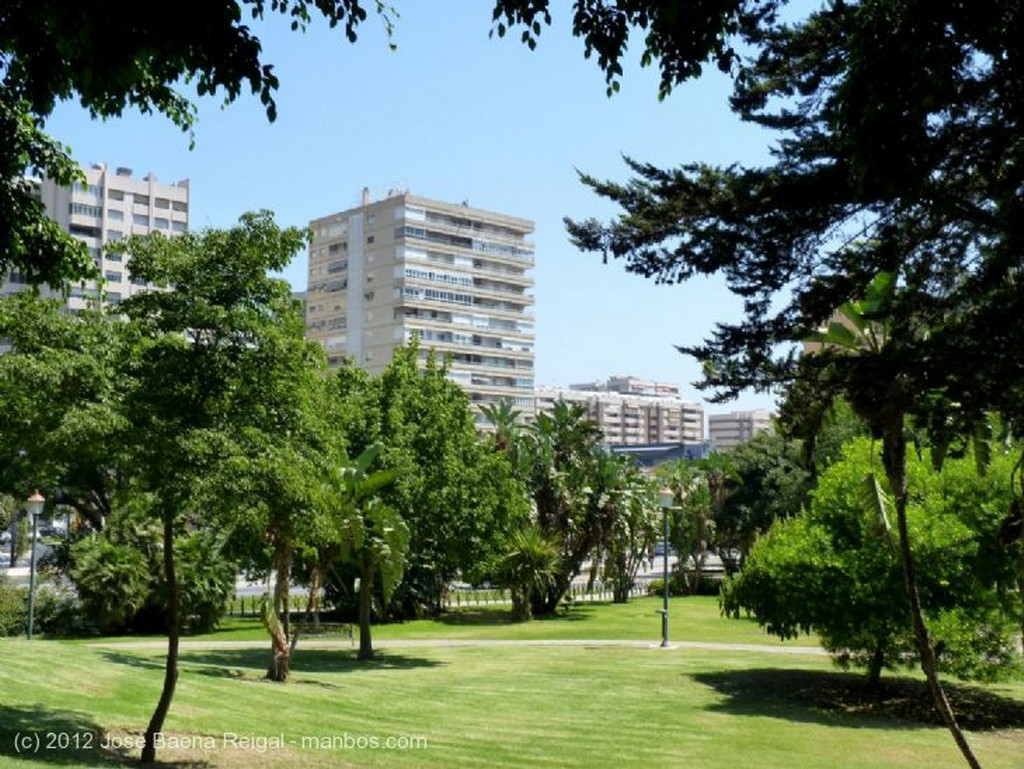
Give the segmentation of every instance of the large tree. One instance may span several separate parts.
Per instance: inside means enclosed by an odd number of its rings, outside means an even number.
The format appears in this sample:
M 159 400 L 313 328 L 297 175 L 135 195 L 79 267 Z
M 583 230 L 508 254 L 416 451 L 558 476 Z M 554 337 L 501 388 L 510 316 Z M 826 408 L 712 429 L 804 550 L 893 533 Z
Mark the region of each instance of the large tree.
M 989 0 L 979 3 L 877 0 L 826 3 L 806 10 L 785 8 L 781 0 L 736 0 L 665 5 L 645 2 L 602 3 L 611 53 L 599 61 L 614 78 L 630 22 L 647 30 L 645 57 L 658 61 L 668 88 L 710 60 L 726 65 L 736 86 L 730 104 L 739 117 L 775 133 L 773 160 L 762 167 L 717 167 L 693 161 L 672 170 L 629 159 L 635 178 L 625 184 L 583 178 L 599 194 L 620 205 L 623 213 L 607 226 L 593 220 L 568 224 L 581 248 L 624 260 L 628 270 L 669 285 L 699 275 L 721 275 L 743 304 L 743 319 L 719 324 L 705 343 L 684 349 L 705 364 L 705 384 L 725 398 L 746 388 L 767 389 L 789 381 L 813 379 L 826 394 L 842 394 L 883 443 L 883 467 L 894 500 L 906 589 L 923 668 L 936 703 L 969 765 L 978 766 L 939 684 L 916 585 L 916 566 L 906 519 L 906 418 L 914 417 L 953 436 L 978 422 L 985 407 L 1020 413 L 1020 391 L 1024 362 L 1004 353 L 1021 345 L 1021 238 L 1024 221 L 1022 121 L 1024 117 L 1022 8 L 1010 0 Z M 826 349 L 800 360 L 793 348 L 848 302 L 860 302 L 861 322 L 883 322 L 886 333 L 876 346 L 844 347 L 837 332 Z M 548 4 L 521 3 L 515 22 L 539 20 Z M 664 44 L 659 32 L 683 18 L 690 33 L 670 36 L 680 47 Z
M 367 379 L 343 367 L 335 380 L 341 397 L 361 406 L 347 409 L 345 433 L 350 452 L 354 457 L 379 441 L 383 446 L 378 465 L 394 474 L 395 483 L 380 492 L 383 503 L 396 512 L 409 527 L 410 545 L 404 579 L 395 594 L 396 610 L 407 616 L 425 613 L 435 614 L 443 610 L 448 584 L 460 577 L 471 577 L 500 550 L 504 539 L 528 513 L 527 495 L 504 457 L 488 450 L 478 436 L 469 398 L 447 375 L 446 366 L 431 352 L 421 361 L 421 349 L 415 344 L 397 350 L 382 375 Z
M 279 229 L 268 212 L 244 215 L 236 228 L 223 231 L 213 230 L 169 239 L 159 235 L 128 239 L 118 245 L 130 255 L 132 276 L 168 288 L 135 295 L 119 306 L 138 335 L 130 369 L 124 373 L 124 411 L 138 440 L 131 448 L 134 483 L 153 497 L 153 515 L 161 525 L 163 569 L 167 606 L 168 646 L 163 692 L 145 733 L 144 761 L 154 761 L 157 734 L 161 731 L 175 691 L 181 620 L 181 590 L 174 544 L 178 534 L 189 527 L 189 519 L 219 497 L 208 481 L 218 477 L 222 461 L 233 456 L 245 432 L 277 417 L 260 406 L 260 397 L 254 393 L 278 337 L 278 327 L 296 312 L 287 284 L 266 274 L 284 267 L 302 246 L 306 235 L 298 229 Z
M 0 489 L 20 496 L 26 488 L 43 488 L 57 503 L 70 505 L 93 530 L 101 530 L 115 503 L 115 497 L 126 482 L 123 451 L 128 425 L 121 412 L 122 377 L 132 331 L 120 320 L 92 310 L 73 315 L 63 312 L 59 302 L 38 297 L 29 291 L 0 299 L 0 333 L 10 347 L 0 358 L 0 395 L 5 406 L 0 415 Z

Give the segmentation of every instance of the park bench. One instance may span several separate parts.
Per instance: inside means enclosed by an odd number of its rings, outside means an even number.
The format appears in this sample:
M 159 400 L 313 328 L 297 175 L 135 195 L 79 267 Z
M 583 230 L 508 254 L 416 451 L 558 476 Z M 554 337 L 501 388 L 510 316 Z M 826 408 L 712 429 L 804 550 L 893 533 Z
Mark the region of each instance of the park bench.
M 339 636 L 348 639 L 354 646 L 355 636 L 353 623 L 337 622 L 321 622 L 317 623 L 306 621 L 291 621 L 290 626 L 291 636 L 297 640 L 301 638 L 330 638 Z

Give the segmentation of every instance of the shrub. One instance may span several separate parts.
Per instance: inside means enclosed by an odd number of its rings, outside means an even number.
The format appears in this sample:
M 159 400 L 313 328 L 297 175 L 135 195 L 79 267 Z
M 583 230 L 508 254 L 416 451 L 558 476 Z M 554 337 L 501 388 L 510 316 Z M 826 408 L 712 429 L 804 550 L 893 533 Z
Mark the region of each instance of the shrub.
M 27 625 L 27 590 L 16 585 L 4 575 L 0 575 L 0 636 L 12 636 L 25 632 Z
M 150 565 L 144 555 L 133 546 L 113 542 L 103 535 L 84 538 L 71 547 L 72 564 L 69 571 L 81 601 L 84 616 L 103 633 L 123 631 L 146 603 L 151 579 Z
M 64 636 L 80 632 L 86 627 L 81 605 L 75 594 L 71 591 L 48 584 L 44 584 L 37 589 L 34 607 L 34 628 L 49 635 Z

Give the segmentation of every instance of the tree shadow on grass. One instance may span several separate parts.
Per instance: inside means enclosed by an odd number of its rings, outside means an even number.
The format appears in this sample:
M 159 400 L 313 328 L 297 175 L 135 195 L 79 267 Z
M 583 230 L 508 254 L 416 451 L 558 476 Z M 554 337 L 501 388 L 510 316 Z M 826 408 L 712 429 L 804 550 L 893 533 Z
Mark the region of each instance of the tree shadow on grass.
M 768 716 L 803 722 L 834 722 L 837 717 L 869 721 L 872 726 L 892 729 L 915 728 L 921 725 L 944 726 L 944 722 L 933 706 L 930 693 L 924 681 L 900 677 L 883 678 L 876 689 L 870 689 L 863 675 L 825 671 L 765 669 L 697 673 L 689 677 L 728 698 L 708 708 L 733 714 Z M 981 687 L 964 684 L 944 683 L 945 688 L 962 727 L 971 731 L 1024 728 L 1024 702 L 997 694 Z
M 87 714 L 38 706 L 0 705 L 0 763 L 7 763 L 6 758 L 56 766 L 70 765 L 98 767 L 121 767 L 138 765 L 139 750 L 135 747 L 141 739 L 141 734 L 116 734 L 112 737 Z M 186 761 L 182 762 L 160 762 L 167 769 L 204 769 L 210 765 L 203 761 Z
M 37 706 L 0 705 L 0 757 L 16 758 L 54 765 L 83 764 L 102 766 L 118 766 L 126 764 L 120 757 L 108 754 L 100 749 L 103 739 L 103 729 L 86 714 Z
M 377 651 L 375 659 L 366 662 L 357 660 L 355 651 L 346 649 L 302 649 L 301 643 L 292 656 L 291 669 L 293 674 L 343 673 L 366 670 L 409 669 L 442 666 L 446 663 L 389 650 Z M 179 661 L 182 672 L 221 678 L 231 678 L 255 680 L 263 678 L 268 666 L 270 652 L 268 648 L 251 648 L 212 650 L 182 650 Z M 136 667 L 163 670 L 164 658 L 145 657 L 106 649 L 102 654 L 108 662 Z

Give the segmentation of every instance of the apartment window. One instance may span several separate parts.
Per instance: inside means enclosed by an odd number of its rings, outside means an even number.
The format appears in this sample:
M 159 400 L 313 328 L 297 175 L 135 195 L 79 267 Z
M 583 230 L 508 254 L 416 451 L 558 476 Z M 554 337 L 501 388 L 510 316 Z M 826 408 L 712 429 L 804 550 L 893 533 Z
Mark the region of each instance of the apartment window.
M 112 282 L 121 282 L 123 279 L 123 273 L 119 271 L 106 271 L 104 276 L 107 281 Z
M 102 214 L 102 207 L 95 205 L 89 205 L 81 203 L 71 203 L 69 213 L 99 218 Z
M 112 221 L 123 221 L 124 217 L 123 211 L 115 209 L 107 209 L 107 218 Z
M 157 197 L 155 200 L 155 207 L 158 209 L 170 209 L 170 203 L 169 199 Z
M 375 236 L 371 235 L 367 237 L 367 243 L 372 245 L 375 241 Z
M 367 217 L 367 224 L 372 225 L 376 223 L 376 214 L 374 213 L 370 213 Z
M 367 301 L 371 301 L 373 300 L 375 296 L 375 291 L 372 290 L 364 292 L 364 299 Z
M 158 217 L 154 219 L 154 224 L 157 229 L 165 230 L 169 229 L 170 225 L 169 219 Z
M 108 190 L 108 198 L 112 200 L 119 201 L 124 201 L 124 192 L 121 190 Z
M 120 230 L 112 229 L 107 229 L 107 241 L 114 241 L 122 239 L 124 237 L 124 233 Z
M 323 286 L 323 291 L 332 292 L 342 290 L 347 288 L 348 281 L 347 278 L 342 278 L 326 282 Z
M 148 227 L 149 223 L 149 219 L 148 215 L 142 214 L 133 214 L 133 222 L 135 225 L 144 226 Z
M 100 195 L 100 189 L 98 185 L 92 184 L 83 184 L 80 182 L 75 182 L 74 189 L 78 192 L 94 195 Z
M 173 210 L 179 212 L 187 212 L 188 208 L 186 203 L 179 201 L 173 201 L 172 206 Z
M 106 256 L 107 261 L 112 262 L 117 262 L 119 263 L 123 261 L 123 256 L 119 253 L 107 253 Z
M 133 277 L 131 280 L 132 285 L 139 286 L 145 286 L 147 282 L 143 279 L 138 277 Z
M 115 305 L 120 303 L 122 296 L 120 292 L 107 292 L 106 297 L 107 303 L 111 305 Z
M 136 194 L 133 199 L 135 205 L 144 206 L 148 208 L 151 202 L 149 196 L 144 196 Z
M 178 232 L 182 233 L 187 231 L 187 226 L 185 222 L 173 221 L 172 224 L 172 229 L 174 232 Z

